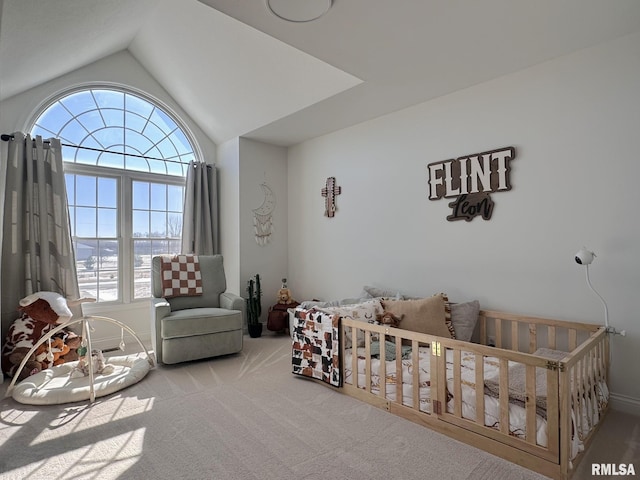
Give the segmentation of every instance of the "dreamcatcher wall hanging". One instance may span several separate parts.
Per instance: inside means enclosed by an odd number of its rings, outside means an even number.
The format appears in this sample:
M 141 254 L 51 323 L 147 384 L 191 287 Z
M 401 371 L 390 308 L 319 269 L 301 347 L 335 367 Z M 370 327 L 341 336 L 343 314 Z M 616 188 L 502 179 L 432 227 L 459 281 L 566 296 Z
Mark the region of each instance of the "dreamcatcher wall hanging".
M 276 199 L 272 190 L 264 181 L 260 186 L 264 194 L 264 199 L 261 206 L 253 210 L 255 239 L 259 246 L 264 246 L 269 242 L 273 231 L 273 221 L 272 217 L 276 204 Z

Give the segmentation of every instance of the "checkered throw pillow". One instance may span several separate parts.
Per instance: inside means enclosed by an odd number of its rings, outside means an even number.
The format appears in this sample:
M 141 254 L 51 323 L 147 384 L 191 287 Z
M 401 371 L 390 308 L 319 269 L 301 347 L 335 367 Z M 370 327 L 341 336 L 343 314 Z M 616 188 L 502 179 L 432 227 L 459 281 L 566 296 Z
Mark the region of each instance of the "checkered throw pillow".
M 202 280 L 199 263 L 198 256 L 194 255 L 177 255 L 173 256 L 162 256 L 161 268 L 163 297 L 168 298 L 180 296 L 191 296 L 202 295 Z

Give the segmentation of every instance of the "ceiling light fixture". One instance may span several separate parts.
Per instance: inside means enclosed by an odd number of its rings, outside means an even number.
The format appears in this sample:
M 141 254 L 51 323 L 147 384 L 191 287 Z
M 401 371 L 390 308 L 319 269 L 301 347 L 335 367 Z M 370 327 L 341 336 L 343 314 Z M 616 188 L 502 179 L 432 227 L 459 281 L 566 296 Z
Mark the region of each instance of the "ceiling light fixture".
M 265 0 L 270 11 L 275 15 L 284 20 L 292 22 L 307 22 L 315 20 L 324 15 L 332 6 L 332 0 Z

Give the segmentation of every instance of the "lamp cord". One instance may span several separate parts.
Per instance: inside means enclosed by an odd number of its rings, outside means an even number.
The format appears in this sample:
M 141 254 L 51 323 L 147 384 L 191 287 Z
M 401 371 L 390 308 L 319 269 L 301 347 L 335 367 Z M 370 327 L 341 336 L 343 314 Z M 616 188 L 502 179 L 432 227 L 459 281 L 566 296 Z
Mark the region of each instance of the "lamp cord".
M 604 307 L 605 315 L 605 327 L 607 332 L 611 334 L 617 335 L 626 336 L 626 330 L 619 331 L 614 327 L 610 327 L 609 324 L 608 308 L 606 303 L 604 299 L 594 288 L 591 284 L 589 276 L 589 266 L 587 263 L 586 268 L 586 279 L 587 283 L 590 288 L 598 297 L 601 301 Z
M 598 297 L 601 301 L 604 307 L 605 315 L 605 326 L 607 330 L 608 332 L 609 330 L 609 324 L 608 307 L 604 299 L 595 289 L 592 285 L 590 281 L 589 272 L 589 266 L 587 263 L 586 268 L 586 280 L 589 287 Z

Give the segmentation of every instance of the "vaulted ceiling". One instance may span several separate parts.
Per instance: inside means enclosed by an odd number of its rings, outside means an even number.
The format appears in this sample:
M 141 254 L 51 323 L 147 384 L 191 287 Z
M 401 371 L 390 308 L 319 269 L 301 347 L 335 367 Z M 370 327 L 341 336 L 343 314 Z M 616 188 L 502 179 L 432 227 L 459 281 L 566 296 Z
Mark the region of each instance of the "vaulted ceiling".
M 0 0 L 0 101 L 126 48 L 217 144 L 239 135 L 288 146 L 411 105 L 447 94 L 621 36 L 640 31 L 640 0 L 623 0 L 335 0 L 329 12 L 313 22 L 289 23 L 271 14 L 264 0 Z

